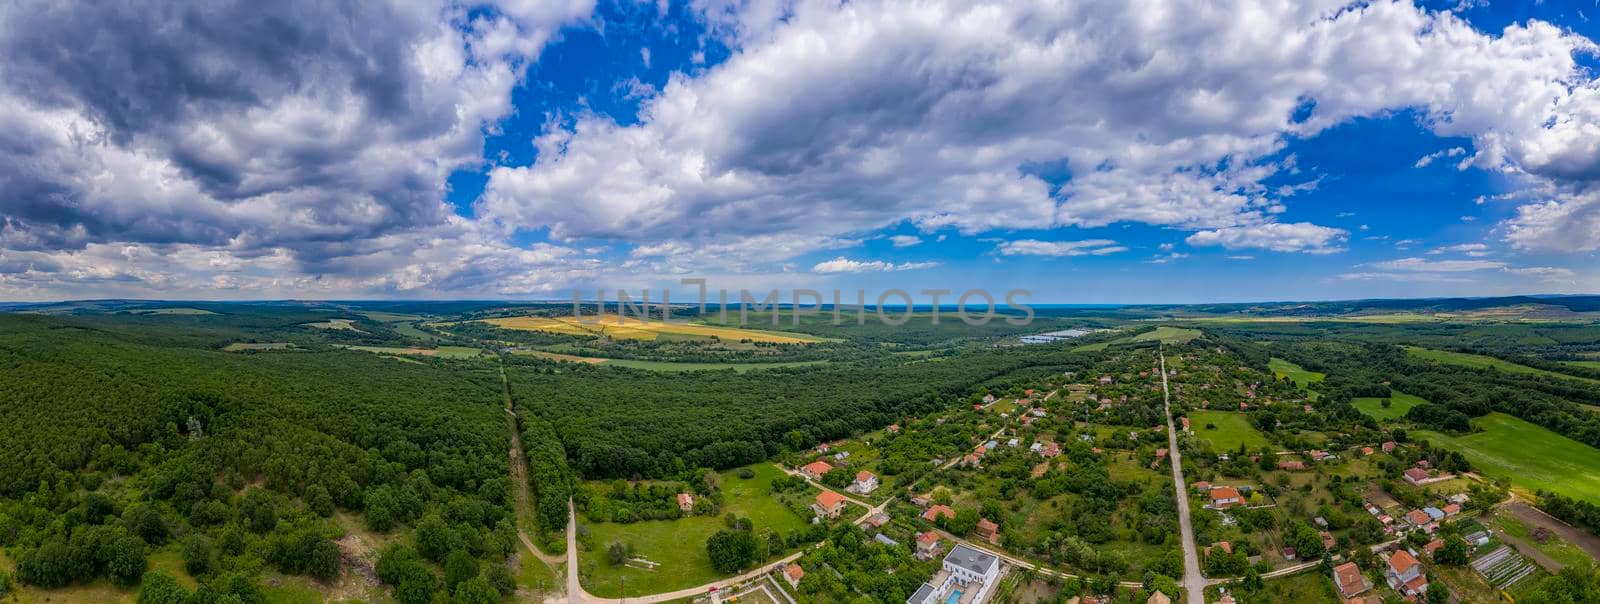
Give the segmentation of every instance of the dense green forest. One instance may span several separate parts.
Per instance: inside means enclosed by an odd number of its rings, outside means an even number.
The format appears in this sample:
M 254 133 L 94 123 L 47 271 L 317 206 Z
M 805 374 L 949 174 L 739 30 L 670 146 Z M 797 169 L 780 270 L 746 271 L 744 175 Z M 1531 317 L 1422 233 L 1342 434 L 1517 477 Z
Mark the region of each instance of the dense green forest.
M 500 560 L 513 550 L 514 534 L 508 511 L 505 427 L 498 375 L 343 351 L 240 355 L 172 344 L 209 345 L 199 337 L 152 325 L 143 317 L 106 330 L 108 321 L 0 315 L 0 418 L 0 542 L 17 562 L 17 579 L 26 584 L 53 588 L 107 576 L 122 584 L 140 583 L 149 551 L 181 543 L 193 575 L 221 593 L 245 588 L 264 564 L 284 573 L 328 580 L 340 573 L 340 555 L 334 542 L 345 530 L 330 518 L 340 511 L 356 515 L 377 534 L 434 528 L 442 536 L 437 557 L 456 551 L 487 560 Z M 444 584 L 413 579 L 413 601 L 425 601 Z M 203 319 L 195 332 L 210 333 Z

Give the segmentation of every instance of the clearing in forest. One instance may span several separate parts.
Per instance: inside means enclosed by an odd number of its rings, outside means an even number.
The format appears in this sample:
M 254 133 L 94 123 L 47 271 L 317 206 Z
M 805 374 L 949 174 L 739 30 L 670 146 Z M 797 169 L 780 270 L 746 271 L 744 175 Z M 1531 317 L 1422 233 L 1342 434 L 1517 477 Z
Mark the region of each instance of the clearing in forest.
M 1492 413 L 1472 420 L 1472 424 L 1482 431 L 1462 436 L 1451 436 L 1427 430 L 1416 430 L 1411 433 L 1412 440 L 1428 440 L 1437 445 L 1462 453 L 1477 468 L 1488 476 L 1510 479 L 1514 487 L 1527 492 L 1546 490 L 1600 504 L 1600 450 L 1563 436 L 1545 428 L 1503 413 Z
M 1361 412 L 1380 421 L 1391 421 L 1405 416 L 1412 407 L 1427 401 L 1419 397 L 1391 390 L 1390 395 L 1390 404 L 1387 408 L 1382 405 L 1382 399 L 1375 397 L 1364 397 L 1352 399 L 1352 404 Z
M 820 342 L 820 338 L 803 334 L 686 323 L 666 323 L 658 321 L 643 321 L 629 316 L 619 322 L 617 315 L 573 317 L 538 317 L 528 316 L 485 319 L 486 323 L 508 329 L 539 331 L 571 335 L 607 336 L 616 339 L 649 340 L 674 337 L 696 339 L 708 339 L 715 338 L 727 341 L 744 341 L 790 344 Z
M 1492 367 L 1500 371 L 1562 378 L 1600 384 L 1600 380 L 1579 377 L 1546 370 L 1519 364 L 1493 357 L 1474 354 L 1415 347 L 1406 347 L 1410 356 L 1435 362 L 1475 368 Z
M 1318 383 L 1323 381 L 1325 374 L 1307 370 L 1300 366 L 1286 360 L 1274 357 L 1270 359 L 1268 367 L 1273 373 L 1275 378 L 1287 377 L 1299 387 L 1303 389 L 1308 387 L 1312 383 Z
M 1271 445 L 1265 436 L 1251 424 L 1248 416 L 1241 413 L 1207 410 L 1192 410 L 1187 413 L 1191 423 L 1191 429 L 1197 438 L 1210 441 L 1214 452 L 1223 453 L 1237 450 L 1241 443 L 1252 451 Z

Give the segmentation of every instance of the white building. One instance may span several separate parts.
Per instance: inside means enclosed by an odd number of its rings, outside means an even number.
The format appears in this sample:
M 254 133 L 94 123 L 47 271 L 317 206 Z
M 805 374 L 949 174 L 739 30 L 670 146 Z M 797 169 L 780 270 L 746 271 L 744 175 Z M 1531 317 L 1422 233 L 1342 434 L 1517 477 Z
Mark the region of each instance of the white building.
M 981 604 L 986 601 L 1000 574 L 999 559 L 994 555 L 964 544 L 957 544 L 943 560 L 941 569 L 928 583 L 924 583 L 908 600 L 906 604 L 936 604 L 942 602 L 954 604 Z

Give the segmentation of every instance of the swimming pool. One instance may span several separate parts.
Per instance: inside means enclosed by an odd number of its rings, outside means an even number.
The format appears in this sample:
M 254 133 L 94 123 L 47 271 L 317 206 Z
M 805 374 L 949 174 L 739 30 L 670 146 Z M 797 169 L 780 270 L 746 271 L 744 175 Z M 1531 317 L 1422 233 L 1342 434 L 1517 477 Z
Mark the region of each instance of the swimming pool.
M 946 604 L 957 604 L 961 597 L 963 592 L 960 590 L 953 590 L 946 600 Z

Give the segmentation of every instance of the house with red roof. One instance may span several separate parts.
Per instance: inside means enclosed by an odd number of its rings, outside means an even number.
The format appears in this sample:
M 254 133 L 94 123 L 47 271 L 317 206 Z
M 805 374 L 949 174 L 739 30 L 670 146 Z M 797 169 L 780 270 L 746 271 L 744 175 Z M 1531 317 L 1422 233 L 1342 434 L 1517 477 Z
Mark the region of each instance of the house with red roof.
M 1353 562 L 1348 562 L 1333 568 L 1333 581 L 1342 598 L 1349 600 L 1371 589 L 1370 585 L 1363 575 L 1359 567 Z
M 833 491 L 823 491 L 816 496 L 815 501 L 812 507 L 818 516 L 829 518 L 836 518 L 845 506 L 845 498 L 841 495 Z
M 1214 509 L 1226 509 L 1237 506 L 1243 505 L 1244 501 L 1240 493 L 1236 488 L 1227 486 L 1219 486 L 1211 489 L 1210 494 L 1211 503 L 1210 506 Z
M 928 560 L 938 555 L 940 548 L 940 538 L 938 534 L 932 531 L 927 531 L 919 534 L 917 538 L 917 542 L 915 554 L 919 559 Z
M 811 480 L 820 480 L 826 474 L 833 469 L 833 466 L 824 461 L 818 460 L 804 466 L 798 471 Z
M 878 478 L 872 473 L 863 469 L 857 473 L 852 488 L 855 492 L 863 494 L 870 493 L 878 488 L 879 484 Z
M 784 570 L 784 579 L 790 584 L 792 588 L 796 587 L 805 574 L 803 569 L 797 563 L 790 563 Z
M 935 522 L 938 518 L 942 516 L 948 519 L 953 519 L 955 515 L 953 510 L 948 506 L 940 504 L 936 504 L 931 506 L 925 510 L 921 517 L 925 520 L 931 522 Z
M 976 537 L 992 544 L 999 544 L 999 526 L 986 518 L 981 518 L 976 525 L 975 533 Z
M 1415 486 L 1420 485 L 1428 480 L 1429 474 L 1425 470 L 1418 468 L 1411 468 L 1406 470 L 1403 474 L 1404 479 L 1411 484 Z
M 1419 527 L 1423 526 L 1432 521 L 1431 516 L 1422 510 L 1418 509 L 1413 509 L 1406 514 L 1407 521 L 1414 526 Z
M 686 514 L 692 512 L 695 501 L 693 495 L 689 493 L 679 493 L 677 496 L 677 501 L 680 508 L 680 511 Z
M 1395 449 L 1397 447 L 1397 443 L 1393 441 L 1387 441 L 1380 444 L 1381 450 L 1385 453 L 1392 453 Z
M 1306 469 L 1306 465 L 1301 460 L 1285 460 L 1278 463 L 1279 469 L 1287 471 L 1302 471 Z
M 1389 557 L 1385 574 L 1386 579 L 1391 588 L 1403 596 L 1414 597 L 1422 595 L 1426 593 L 1428 585 L 1421 563 L 1407 550 L 1402 549 L 1397 551 Z

